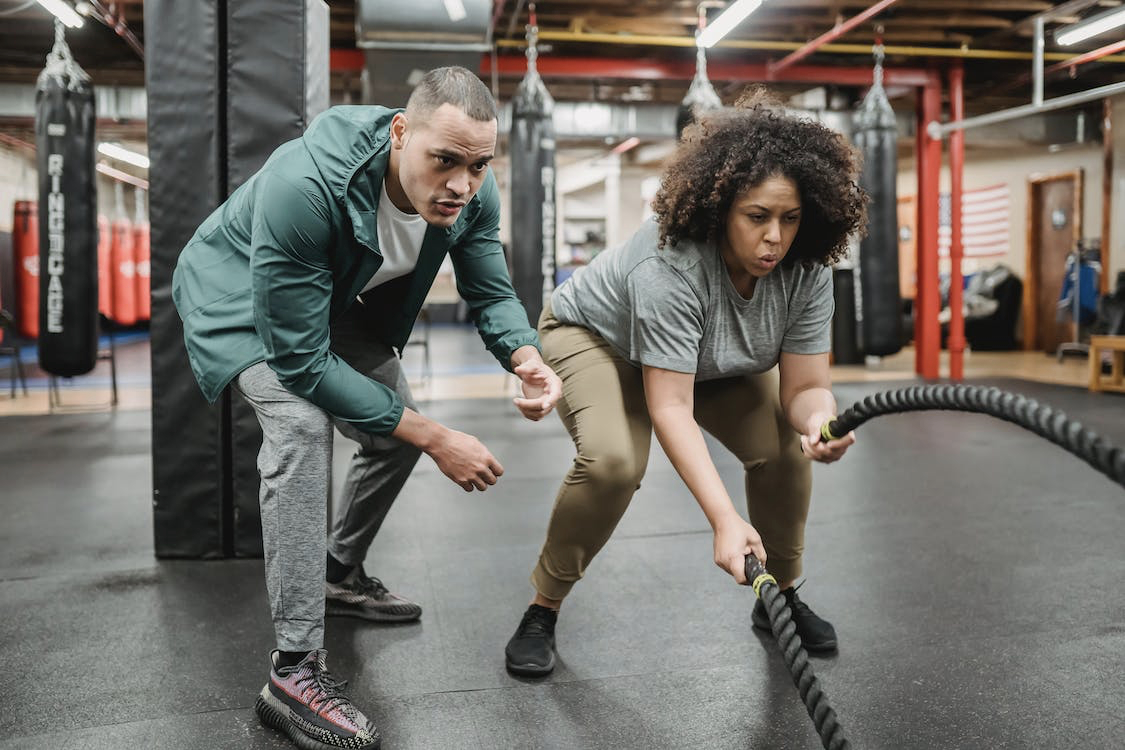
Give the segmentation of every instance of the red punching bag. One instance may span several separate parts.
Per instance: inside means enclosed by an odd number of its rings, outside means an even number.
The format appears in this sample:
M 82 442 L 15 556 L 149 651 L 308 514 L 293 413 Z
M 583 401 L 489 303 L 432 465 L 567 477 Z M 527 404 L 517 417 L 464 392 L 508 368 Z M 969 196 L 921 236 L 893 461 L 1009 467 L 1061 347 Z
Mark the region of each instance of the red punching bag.
M 16 298 L 15 305 L 19 335 L 33 339 L 38 337 L 39 325 L 39 249 L 38 210 L 36 201 L 15 201 L 14 207 L 13 236 L 13 264 L 15 272 L 15 288 Z
M 126 219 L 117 219 L 112 224 L 111 267 L 113 279 L 113 320 L 122 326 L 131 326 L 137 322 L 135 263 L 133 251 L 133 235 L 131 223 Z
M 138 187 L 135 191 L 135 214 L 133 230 L 133 243 L 135 266 L 136 309 L 138 322 L 148 322 L 151 317 L 150 279 L 151 275 L 150 262 L 151 255 L 150 246 L 150 228 L 144 212 L 144 194 Z
M 107 217 L 99 215 L 98 220 L 98 243 L 97 247 L 99 292 L 98 297 L 98 312 L 107 319 L 112 319 L 113 305 L 113 292 L 111 266 L 111 257 L 112 236 L 110 223 Z
M 135 261 L 136 301 L 137 318 L 138 322 L 148 322 L 151 317 L 151 306 L 150 283 L 151 272 L 150 263 L 151 254 L 150 247 L 150 225 L 146 222 L 134 226 L 133 233 L 133 244 Z

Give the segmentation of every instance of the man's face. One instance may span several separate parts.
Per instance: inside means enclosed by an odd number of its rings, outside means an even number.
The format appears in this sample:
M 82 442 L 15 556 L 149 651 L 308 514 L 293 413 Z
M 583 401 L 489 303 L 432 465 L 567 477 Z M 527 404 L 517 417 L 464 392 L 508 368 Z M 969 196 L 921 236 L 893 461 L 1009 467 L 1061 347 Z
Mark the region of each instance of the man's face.
M 455 222 L 462 209 L 481 187 L 494 152 L 497 134 L 497 123 L 495 119 L 485 122 L 475 120 L 458 108 L 448 103 L 442 105 L 422 122 L 410 119 L 403 113 L 396 114 L 391 125 L 391 143 L 397 158 L 397 177 L 410 207 L 399 205 L 402 196 L 395 196 L 388 184 L 388 192 L 400 210 L 416 211 L 430 225 L 449 227 Z

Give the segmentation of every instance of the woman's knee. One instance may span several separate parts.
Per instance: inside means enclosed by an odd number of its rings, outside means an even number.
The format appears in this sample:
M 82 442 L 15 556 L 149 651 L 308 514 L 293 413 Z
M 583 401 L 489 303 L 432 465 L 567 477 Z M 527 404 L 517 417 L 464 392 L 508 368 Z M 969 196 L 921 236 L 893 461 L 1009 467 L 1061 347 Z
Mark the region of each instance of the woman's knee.
M 606 491 L 619 490 L 633 491 L 638 487 L 645 473 L 646 461 L 627 452 L 611 450 L 592 454 L 579 454 L 575 461 L 576 477 L 602 488 Z

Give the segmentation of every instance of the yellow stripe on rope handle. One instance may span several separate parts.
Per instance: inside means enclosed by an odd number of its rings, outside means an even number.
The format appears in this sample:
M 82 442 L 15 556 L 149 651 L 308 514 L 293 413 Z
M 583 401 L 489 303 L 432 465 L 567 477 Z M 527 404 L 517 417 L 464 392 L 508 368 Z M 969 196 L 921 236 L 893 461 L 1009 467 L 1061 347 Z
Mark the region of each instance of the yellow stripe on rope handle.
M 832 425 L 835 420 L 835 416 L 833 418 L 825 422 L 822 426 L 820 431 L 822 439 L 826 442 L 829 442 L 833 440 L 840 439 L 832 433 L 831 429 Z
M 777 585 L 776 579 L 771 575 L 767 573 L 762 573 L 753 580 L 752 586 L 756 596 L 760 598 L 760 587 L 766 583 L 771 583 Z

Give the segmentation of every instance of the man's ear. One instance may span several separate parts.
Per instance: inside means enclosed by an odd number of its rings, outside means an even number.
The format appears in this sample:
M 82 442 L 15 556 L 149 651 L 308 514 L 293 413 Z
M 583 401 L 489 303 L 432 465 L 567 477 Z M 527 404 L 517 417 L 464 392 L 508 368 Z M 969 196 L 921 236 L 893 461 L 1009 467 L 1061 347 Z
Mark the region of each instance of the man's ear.
M 401 149 L 405 146 L 408 127 L 408 121 L 405 113 L 400 112 L 393 115 L 390 127 L 390 135 L 392 146 L 396 149 Z

